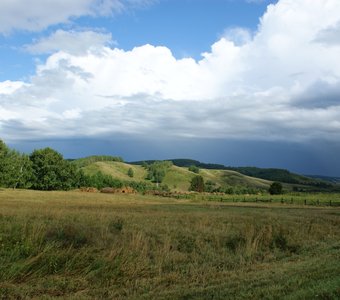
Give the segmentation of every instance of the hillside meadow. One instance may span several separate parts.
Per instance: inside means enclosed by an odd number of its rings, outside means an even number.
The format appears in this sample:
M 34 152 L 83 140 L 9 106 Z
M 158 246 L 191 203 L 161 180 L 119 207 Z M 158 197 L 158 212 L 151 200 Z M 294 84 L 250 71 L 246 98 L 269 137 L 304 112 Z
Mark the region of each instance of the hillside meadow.
M 110 161 L 99 161 L 87 165 L 83 168 L 84 174 L 92 175 L 99 172 L 109 175 L 120 180 L 129 180 L 146 182 L 147 172 L 141 165 L 134 165 L 122 162 Z M 264 189 L 267 190 L 272 182 L 266 180 L 247 176 L 231 170 L 200 169 L 199 174 L 203 177 L 206 182 L 212 182 L 218 186 L 244 186 L 252 188 Z M 167 171 L 162 183 L 168 186 L 171 190 L 178 191 L 188 191 L 191 179 L 198 174 L 191 172 L 185 167 L 180 167 L 173 165 Z M 130 178 L 127 173 L 130 168 L 134 171 L 134 177 Z
M 255 168 L 259 176 L 264 175 L 268 177 L 274 177 L 270 180 L 254 177 L 243 174 L 235 170 L 204 168 L 198 168 L 199 172 L 197 173 L 190 171 L 190 167 L 172 165 L 166 169 L 164 177 L 161 182 L 163 186 L 174 192 L 188 192 L 193 178 L 198 175 L 202 176 L 207 188 L 210 186 L 210 191 L 221 188 L 222 191 L 233 194 L 262 193 L 267 192 L 270 186 L 275 179 L 274 178 L 287 176 L 286 181 L 281 181 L 284 189 L 285 193 L 292 193 L 293 191 L 307 193 L 324 192 L 340 192 L 340 185 L 333 184 L 306 177 L 283 170 L 275 169 L 261 169 Z M 90 157 L 74 161 L 73 164 L 77 165 L 85 174 L 89 176 L 97 174 L 98 172 L 110 176 L 123 182 L 136 182 L 150 184 L 153 182 L 147 179 L 148 170 L 143 165 L 131 164 L 115 160 L 100 160 L 95 157 Z M 130 168 L 134 174 L 132 178 L 128 174 Z M 208 167 L 215 167 L 214 165 L 202 164 Z M 175 163 L 180 164 L 178 160 L 174 160 Z M 246 172 L 249 169 L 244 168 Z
M 95 193 L 67 192 L 47 192 L 0 189 L 0 299 L 199 299 L 335 299 L 340 297 L 340 209 L 336 207 L 295 205 L 276 203 L 219 202 L 196 199 L 176 199 L 137 195 L 116 195 Z

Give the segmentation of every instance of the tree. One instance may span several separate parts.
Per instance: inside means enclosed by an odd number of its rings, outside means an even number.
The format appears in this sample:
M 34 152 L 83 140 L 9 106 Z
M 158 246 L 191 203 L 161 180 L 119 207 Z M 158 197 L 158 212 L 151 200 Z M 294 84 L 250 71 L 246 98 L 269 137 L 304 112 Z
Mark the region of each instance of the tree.
M 148 165 L 148 171 L 146 179 L 150 180 L 156 183 L 157 185 L 158 186 L 163 180 L 165 176 L 168 169 L 173 165 L 172 162 L 168 161 L 157 161 L 150 165 Z
M 7 146 L 4 142 L 0 140 L 0 186 L 8 187 L 13 188 L 26 188 L 30 187 L 30 181 L 32 177 L 32 172 L 31 163 L 27 155 L 18 152 L 7 147 Z
M 129 168 L 127 174 L 129 177 L 133 178 L 134 176 L 134 172 L 132 168 Z
M 30 155 L 30 159 L 32 163 L 33 175 L 33 183 L 32 188 L 40 190 L 68 190 L 78 185 L 78 178 L 77 173 L 76 166 L 63 159 L 62 155 L 56 151 L 50 148 L 43 148 L 45 149 L 36 150 Z
M 281 183 L 279 182 L 273 182 L 270 186 L 268 192 L 272 195 L 277 195 L 282 194 L 282 190 L 283 188 Z
M 27 188 L 31 187 L 32 173 L 32 164 L 27 155 L 18 153 L 12 149 L 9 154 L 8 163 L 7 183 L 7 187 L 16 188 Z
M 204 192 L 205 188 L 204 180 L 202 176 L 198 175 L 192 178 L 189 190 L 192 191 L 200 192 Z
M 194 173 L 198 174 L 199 172 L 199 168 L 197 166 L 193 165 L 189 167 L 188 170 Z
M 9 151 L 10 151 L 6 144 L 1 140 L 0 141 L 0 186 L 6 186 L 6 184 L 8 173 L 8 169 L 9 163 L 8 159 Z

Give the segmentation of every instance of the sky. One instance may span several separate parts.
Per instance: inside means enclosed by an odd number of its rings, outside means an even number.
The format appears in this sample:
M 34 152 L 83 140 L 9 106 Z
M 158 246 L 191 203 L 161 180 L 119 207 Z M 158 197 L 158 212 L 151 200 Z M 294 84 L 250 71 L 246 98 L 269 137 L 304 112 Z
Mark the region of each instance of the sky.
M 277 167 L 304 174 L 340 176 L 340 0 L 335 0 L 54 0 L 0 0 L 0 138 L 19 151 L 29 152 L 36 148 L 51 146 L 68 158 L 74 158 L 97 154 L 120 155 L 127 161 L 152 159 L 191 158 L 206 162 L 237 166 Z

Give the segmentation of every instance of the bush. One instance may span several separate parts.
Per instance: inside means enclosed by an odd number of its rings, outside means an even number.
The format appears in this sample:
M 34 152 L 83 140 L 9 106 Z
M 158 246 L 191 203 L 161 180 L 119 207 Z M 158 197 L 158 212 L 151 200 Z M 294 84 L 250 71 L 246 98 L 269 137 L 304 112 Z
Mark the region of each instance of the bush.
M 283 188 L 281 183 L 279 182 L 273 182 L 270 187 L 269 190 L 268 190 L 271 195 L 278 195 L 282 194 L 282 190 Z
M 133 178 L 134 176 L 134 172 L 132 168 L 129 168 L 127 174 L 129 177 Z
M 199 168 L 197 166 L 193 165 L 189 167 L 188 170 L 194 173 L 198 174 L 199 172 Z
M 83 182 L 82 182 L 84 186 L 90 187 L 94 187 L 98 189 L 101 189 L 106 187 L 117 188 L 122 188 L 123 186 L 123 182 L 118 179 L 113 178 L 111 175 L 104 174 L 100 171 L 93 175 L 84 175 Z

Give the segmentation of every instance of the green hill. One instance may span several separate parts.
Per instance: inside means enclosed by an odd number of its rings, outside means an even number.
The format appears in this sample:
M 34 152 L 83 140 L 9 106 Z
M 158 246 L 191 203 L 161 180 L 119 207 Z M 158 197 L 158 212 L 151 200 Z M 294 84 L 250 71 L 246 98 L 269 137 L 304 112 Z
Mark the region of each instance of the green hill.
M 123 159 L 120 157 L 104 155 L 92 155 L 94 156 L 89 156 L 87 157 L 74 160 L 69 160 L 74 164 L 81 168 L 82 167 L 84 167 L 100 161 L 107 162 L 112 161 L 123 162 Z
M 83 167 L 82 168 L 86 175 L 92 175 L 100 171 L 105 174 L 110 175 L 115 178 L 122 180 L 139 181 L 144 181 L 146 176 L 146 170 L 142 166 L 132 165 L 123 162 L 109 161 L 97 161 L 99 162 L 94 162 Z M 132 178 L 128 176 L 128 171 L 131 167 L 132 171 L 133 169 L 134 175 Z
M 203 177 L 205 181 L 214 185 L 214 187 L 244 187 L 254 189 L 268 189 L 271 182 L 266 180 L 250 177 L 231 170 L 200 169 L 199 175 Z M 110 175 L 115 178 L 126 181 L 134 181 L 151 182 L 146 180 L 147 174 L 147 170 L 139 165 L 134 165 L 117 161 L 98 161 L 86 165 L 82 168 L 85 174 L 92 175 L 99 171 L 105 174 Z M 198 174 L 189 171 L 187 167 L 180 167 L 173 165 L 167 171 L 162 184 L 167 185 L 171 190 L 182 191 L 188 191 L 191 179 Z M 128 170 L 131 168 L 135 174 L 132 178 L 128 176 Z
M 328 189 L 333 187 L 333 182 L 320 177 L 316 177 L 314 178 L 297 174 L 284 169 L 272 168 L 245 167 L 230 167 L 219 164 L 203 163 L 199 161 L 190 159 L 169 159 L 175 166 L 183 167 L 196 166 L 203 169 L 228 170 L 235 171 L 244 175 L 252 177 L 259 178 L 271 181 L 277 181 L 290 184 L 296 185 L 309 186 L 322 189 Z M 135 165 L 142 164 L 142 161 L 130 163 Z M 146 163 L 151 163 L 155 161 L 146 161 Z

